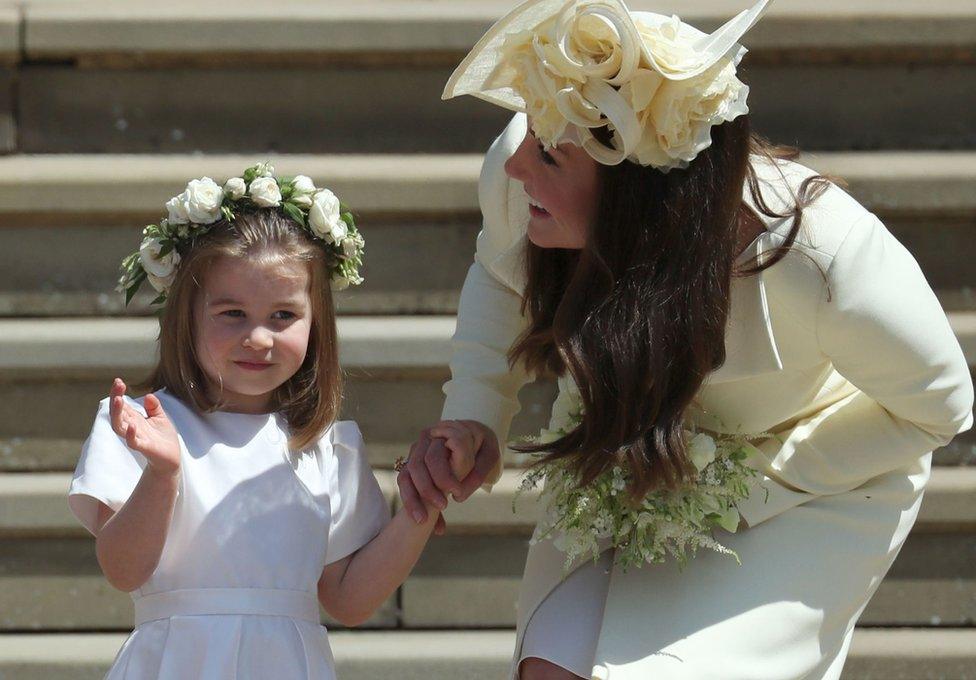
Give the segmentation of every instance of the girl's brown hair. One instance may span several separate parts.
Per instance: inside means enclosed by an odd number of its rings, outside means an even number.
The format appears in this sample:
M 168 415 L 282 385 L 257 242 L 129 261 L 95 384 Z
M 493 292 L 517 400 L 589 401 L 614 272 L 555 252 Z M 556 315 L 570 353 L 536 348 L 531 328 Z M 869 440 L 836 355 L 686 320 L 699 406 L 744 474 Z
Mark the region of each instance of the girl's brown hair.
M 540 464 L 564 459 L 584 486 L 617 462 L 625 462 L 632 472 L 629 493 L 637 500 L 656 488 L 675 488 L 693 475 L 683 436 L 684 415 L 707 375 L 725 363 L 725 338 L 732 276 L 749 276 L 777 264 L 791 249 L 799 231 L 803 211 L 829 184 L 830 178 L 818 174 L 801 183 L 794 209 L 784 215 L 776 212 L 763 200 L 751 155 L 768 161 L 797 158 L 797 149 L 775 146 L 750 131 L 748 115 L 712 128 L 712 144 L 684 169 L 662 172 L 630 162 L 600 167 L 602 188 L 597 217 L 581 250 L 543 249 L 529 243 L 526 256 L 527 282 L 522 309 L 530 323 L 508 352 L 511 367 L 521 360 L 530 372 L 563 374 L 567 369 L 580 389 L 584 412 L 582 423 L 567 435 L 549 444 L 516 446 L 516 451 L 546 453 Z M 749 262 L 735 272 L 736 248 L 741 225 L 759 220 L 742 199 L 747 184 L 757 209 L 766 216 L 793 219 L 787 238 L 765 263 Z
M 289 448 L 294 451 L 306 450 L 337 419 L 341 402 L 342 380 L 339 363 L 335 310 L 331 292 L 328 256 L 298 224 L 275 210 L 262 209 L 254 212 L 239 214 L 233 222 L 222 220 L 180 253 L 181 261 L 160 318 L 159 361 L 149 378 L 140 387 L 152 390 L 163 388 L 201 412 L 212 412 L 223 406 L 218 395 L 223 385 L 217 385 L 217 399 L 207 390 L 208 380 L 195 353 L 194 304 L 202 290 L 207 272 L 219 258 L 258 260 L 271 266 L 304 261 L 308 265 L 311 308 L 311 324 L 309 342 L 304 362 L 294 375 L 275 390 L 272 396 L 272 409 L 283 414 L 289 428 Z

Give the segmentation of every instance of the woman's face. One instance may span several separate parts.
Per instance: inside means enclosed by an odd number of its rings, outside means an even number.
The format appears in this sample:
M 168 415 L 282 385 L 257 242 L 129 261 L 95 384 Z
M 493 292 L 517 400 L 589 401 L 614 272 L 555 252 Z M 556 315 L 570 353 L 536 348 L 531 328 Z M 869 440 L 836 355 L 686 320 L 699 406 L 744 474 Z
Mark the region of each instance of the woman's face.
M 194 339 L 196 356 L 210 382 L 208 386 L 214 396 L 222 396 L 229 411 L 263 414 L 269 410 L 273 392 L 295 374 L 303 364 L 308 346 L 311 327 L 311 309 L 308 265 L 303 262 L 272 266 L 252 261 L 221 257 L 207 272 L 203 287 L 194 300 Z
M 532 133 L 530 124 L 522 143 L 504 165 L 507 176 L 522 182 L 530 201 L 530 219 L 528 225 L 528 239 L 540 248 L 582 249 L 584 245 L 589 228 L 595 222 L 600 192 L 600 177 L 598 163 L 580 147 L 571 143 L 563 143 L 547 152 Z

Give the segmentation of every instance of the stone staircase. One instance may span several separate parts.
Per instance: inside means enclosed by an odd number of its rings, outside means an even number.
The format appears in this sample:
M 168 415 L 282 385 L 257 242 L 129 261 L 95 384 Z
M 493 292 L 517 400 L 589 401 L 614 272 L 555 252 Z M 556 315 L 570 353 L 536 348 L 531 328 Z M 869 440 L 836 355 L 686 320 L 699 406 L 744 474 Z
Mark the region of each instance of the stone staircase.
M 92 541 L 67 512 L 65 493 L 82 441 L 113 375 L 138 382 L 154 360 L 155 323 L 142 295 L 124 312 L 114 288 L 118 260 L 137 246 L 141 225 L 159 218 L 162 204 L 192 176 L 228 177 L 255 161 L 271 159 L 281 173 L 302 172 L 335 189 L 356 211 L 368 244 L 365 286 L 339 295 L 341 358 L 349 377 L 344 416 L 361 424 L 378 477 L 392 504 L 397 503 L 390 463 L 439 412 L 457 300 L 479 224 L 476 187 L 481 155 L 508 118 L 504 112 L 472 99 L 440 102 L 442 84 L 465 52 L 515 0 L 362 0 L 358 3 L 282 0 L 274 4 L 135 0 L 0 0 L 0 151 L 0 310 L 0 680 L 102 677 L 132 622 L 131 603 L 100 576 Z M 779 0 L 750 35 L 744 68 L 757 128 L 775 141 L 801 145 L 807 165 L 847 178 L 853 195 L 877 213 L 915 255 L 950 315 L 971 367 L 976 367 L 976 122 L 976 11 L 972 0 L 882 2 L 878 0 Z M 449 534 L 432 541 L 410 579 L 361 630 L 336 631 L 332 638 L 341 678 L 503 678 L 513 644 L 514 600 L 536 507 L 530 494 L 513 503 L 517 474 L 513 469 L 493 492 L 449 508 Z M 976 435 L 968 433 L 940 452 L 917 526 L 859 622 L 844 680 L 976 677 Z M 660 1 L 629 4 L 680 16 L 706 30 L 746 7 L 748 0 Z M 545 421 L 553 386 L 541 380 L 525 388 L 514 434 L 534 432 Z

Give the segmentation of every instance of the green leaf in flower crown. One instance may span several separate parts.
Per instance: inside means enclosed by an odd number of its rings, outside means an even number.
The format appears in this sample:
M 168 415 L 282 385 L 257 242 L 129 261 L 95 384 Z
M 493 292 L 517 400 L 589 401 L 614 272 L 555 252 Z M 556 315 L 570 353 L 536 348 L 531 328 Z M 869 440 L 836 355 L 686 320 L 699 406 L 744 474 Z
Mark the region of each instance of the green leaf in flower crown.
M 149 304 L 153 305 L 157 305 L 162 303 L 165 301 L 166 297 L 165 293 L 161 293 Z
M 352 213 L 347 211 L 341 214 L 341 219 L 345 222 L 347 226 L 351 227 L 355 227 L 354 219 Z
M 172 252 L 175 246 L 175 242 L 171 240 L 167 240 L 162 242 L 162 246 L 160 250 L 159 256 L 160 258 L 165 256 Z
M 284 202 L 282 205 L 283 209 L 288 216 L 302 226 L 305 227 L 305 217 L 301 209 L 292 203 L 288 202 Z
M 222 214 L 225 220 L 229 222 L 233 221 L 235 218 L 235 214 L 229 206 L 223 205 L 221 209 Z
M 282 199 L 285 200 L 291 198 L 294 193 L 294 188 L 293 184 L 283 182 L 279 180 L 279 190 L 281 194 Z
M 142 283 L 146 278 L 146 274 L 144 270 L 140 270 L 133 278 L 129 286 L 126 291 L 125 298 L 125 305 L 128 305 Z
M 242 177 L 248 186 L 253 180 L 257 178 L 257 174 L 258 166 L 256 165 L 245 170 Z

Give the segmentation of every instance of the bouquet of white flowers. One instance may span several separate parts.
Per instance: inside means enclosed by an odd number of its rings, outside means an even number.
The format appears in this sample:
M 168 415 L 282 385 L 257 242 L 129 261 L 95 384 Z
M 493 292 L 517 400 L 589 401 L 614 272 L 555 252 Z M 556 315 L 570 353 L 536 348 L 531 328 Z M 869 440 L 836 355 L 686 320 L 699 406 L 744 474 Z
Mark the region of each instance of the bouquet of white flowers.
M 566 570 L 580 557 L 588 553 L 597 560 L 602 545 L 608 541 L 615 550 L 615 561 L 625 569 L 653 562 L 663 562 L 669 554 L 682 566 L 702 547 L 739 559 L 735 552 L 719 543 L 711 533 L 716 527 L 735 533 L 740 520 L 735 504 L 749 495 L 749 479 L 761 473 L 744 462 L 754 448 L 749 439 L 771 436 L 765 432 L 752 436 L 696 432 L 690 429 L 685 431 L 689 454 L 697 473 L 693 481 L 674 490 L 655 490 L 636 502 L 626 491 L 630 472 L 621 465 L 614 465 L 585 486 L 580 486 L 576 476 L 562 460 L 531 468 L 523 480 L 520 489 L 525 492 L 545 481 L 541 500 L 547 508 L 532 537 L 532 543 L 552 538 L 556 548 L 566 553 Z M 534 444 L 551 442 L 574 430 L 582 420 L 582 403 L 574 389 L 566 388 L 570 393 L 561 395 L 556 407 L 563 406 L 565 413 L 554 413 L 550 427 L 531 440 Z

